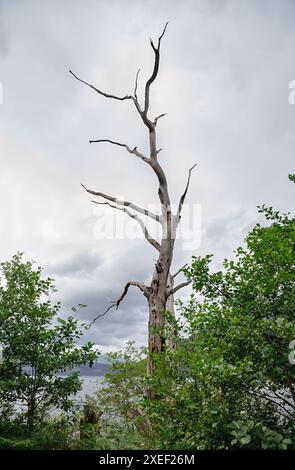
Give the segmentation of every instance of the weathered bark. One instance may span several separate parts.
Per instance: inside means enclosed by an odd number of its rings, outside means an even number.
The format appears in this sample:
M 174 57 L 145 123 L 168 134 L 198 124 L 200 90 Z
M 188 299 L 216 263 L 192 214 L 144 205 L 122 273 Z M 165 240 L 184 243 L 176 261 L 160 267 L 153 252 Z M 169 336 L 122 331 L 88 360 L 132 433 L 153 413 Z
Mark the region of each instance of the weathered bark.
M 139 70 L 136 75 L 134 94 L 121 97 L 112 94 L 103 92 L 96 87 L 86 82 L 70 71 L 75 78 L 102 96 L 121 101 L 132 101 L 143 123 L 147 127 L 149 142 L 149 157 L 139 152 L 137 146 L 133 148 L 123 143 L 108 139 L 91 140 L 90 143 L 106 143 L 121 147 L 150 166 L 158 181 L 158 195 L 161 209 L 160 214 L 155 214 L 148 210 L 128 201 L 120 200 L 115 197 L 83 187 L 90 194 L 107 200 L 106 204 L 112 208 L 123 211 L 140 225 L 146 239 L 158 252 L 158 256 L 150 284 L 146 285 L 139 281 L 130 281 L 126 284 L 122 294 L 105 312 L 95 317 L 94 322 L 114 307 L 118 308 L 127 293 L 130 286 L 138 287 L 147 299 L 149 311 L 149 334 L 148 343 L 149 355 L 147 369 L 149 375 L 153 374 L 155 366 L 153 356 L 162 353 L 166 347 L 173 348 L 175 344 L 174 338 L 169 338 L 166 345 L 163 330 L 165 323 L 165 313 L 168 309 L 174 316 L 174 294 L 182 287 L 188 284 L 188 281 L 174 287 L 174 276 L 170 274 L 177 228 L 180 221 L 182 208 L 189 186 L 191 173 L 195 165 L 190 169 L 186 186 L 179 202 L 176 214 L 172 214 L 170 198 L 166 176 L 158 158 L 161 149 L 157 149 L 157 142 L 156 127 L 159 119 L 164 117 L 166 113 L 162 113 L 152 121 L 148 115 L 150 100 L 150 87 L 157 77 L 159 71 L 161 42 L 167 27 L 167 23 L 155 46 L 151 39 L 151 44 L 154 54 L 154 65 L 152 73 L 145 85 L 144 94 L 144 104 L 142 109 L 137 94 Z M 156 222 L 161 224 L 162 230 L 162 237 L 160 242 L 153 239 L 150 235 L 142 220 L 138 217 L 138 213 L 147 216 Z M 150 389 L 149 398 L 153 398 L 153 393 Z M 103 204 L 96 201 L 91 201 L 97 204 Z
M 174 296 L 174 295 L 175 294 L 170 294 L 166 302 L 166 306 L 165 308 L 166 312 L 168 312 L 175 318 Z M 170 333 L 172 333 L 166 340 L 167 343 L 166 346 L 168 350 L 174 350 L 176 345 L 176 338 L 177 332 L 175 329 Z M 174 286 L 174 280 L 173 276 L 169 273 L 167 283 L 167 288 L 168 292 L 172 290 Z

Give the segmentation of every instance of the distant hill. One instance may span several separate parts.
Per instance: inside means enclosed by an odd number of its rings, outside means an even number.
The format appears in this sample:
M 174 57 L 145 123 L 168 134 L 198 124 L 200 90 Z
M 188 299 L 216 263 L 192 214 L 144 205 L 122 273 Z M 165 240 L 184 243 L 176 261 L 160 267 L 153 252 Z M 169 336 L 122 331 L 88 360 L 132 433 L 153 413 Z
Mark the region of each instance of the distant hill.
M 90 376 L 95 377 L 93 376 L 98 376 L 102 377 L 106 373 L 110 371 L 111 366 L 110 364 L 100 363 L 96 363 L 95 362 L 91 368 L 87 366 L 83 365 L 78 369 L 80 372 L 81 376 Z
M 96 362 L 90 367 L 86 365 L 83 365 L 70 371 L 67 371 L 59 374 L 57 374 L 62 376 L 66 375 L 66 377 L 70 373 L 74 371 L 79 371 L 81 376 L 96 377 L 102 377 L 108 372 L 111 370 L 111 364 L 106 362 L 102 363 L 100 362 Z M 23 369 L 29 373 L 31 373 L 31 370 L 28 366 Z

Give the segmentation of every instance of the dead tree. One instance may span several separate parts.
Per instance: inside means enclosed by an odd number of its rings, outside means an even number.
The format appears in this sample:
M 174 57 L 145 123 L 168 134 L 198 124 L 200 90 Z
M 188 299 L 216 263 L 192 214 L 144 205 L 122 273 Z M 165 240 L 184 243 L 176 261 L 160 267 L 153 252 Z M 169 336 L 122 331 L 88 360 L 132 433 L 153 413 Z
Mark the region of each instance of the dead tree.
M 189 280 L 174 286 L 175 277 L 180 273 L 181 269 L 173 276 L 170 271 L 172 262 L 177 227 L 180 221 L 182 208 L 189 188 L 191 173 L 196 165 L 189 169 L 186 187 L 179 201 L 177 210 L 172 214 L 171 203 L 166 176 L 159 160 L 159 153 L 161 149 L 157 148 L 157 138 L 156 130 L 159 119 L 165 116 L 165 112 L 152 120 L 149 115 L 150 95 L 151 86 L 158 76 L 160 60 L 160 51 L 161 41 L 166 31 L 167 23 L 156 44 L 150 39 L 151 46 L 154 53 L 154 62 L 152 74 L 146 82 L 144 92 L 144 105 L 140 104 L 137 93 L 139 70 L 136 75 L 135 85 L 133 94 L 120 96 L 104 92 L 80 78 L 70 70 L 75 79 L 86 85 L 99 94 L 107 98 L 119 101 L 130 101 L 135 107 L 142 121 L 148 132 L 149 142 L 149 155 L 144 154 L 136 147 L 131 147 L 124 143 L 109 139 L 90 140 L 90 143 L 100 143 L 104 142 L 124 148 L 128 153 L 141 160 L 151 168 L 158 181 L 158 195 L 160 203 L 160 213 L 158 214 L 126 200 L 120 200 L 116 197 L 81 186 L 90 194 L 103 199 L 107 202 L 91 201 L 97 204 L 107 204 L 113 209 L 122 211 L 137 222 L 140 226 L 146 239 L 158 253 L 150 285 L 140 281 L 132 281 L 127 282 L 122 293 L 118 299 L 112 303 L 106 311 L 93 320 L 105 315 L 113 307 L 118 308 L 131 286 L 138 288 L 147 299 L 149 310 L 149 330 L 148 347 L 149 351 L 148 368 L 148 375 L 153 374 L 154 364 L 153 358 L 154 354 L 161 353 L 165 347 L 165 339 L 162 333 L 165 322 L 165 312 L 168 310 L 173 312 L 173 296 L 179 290 L 189 284 Z M 151 236 L 140 215 L 146 216 L 161 225 L 162 233 L 160 243 Z

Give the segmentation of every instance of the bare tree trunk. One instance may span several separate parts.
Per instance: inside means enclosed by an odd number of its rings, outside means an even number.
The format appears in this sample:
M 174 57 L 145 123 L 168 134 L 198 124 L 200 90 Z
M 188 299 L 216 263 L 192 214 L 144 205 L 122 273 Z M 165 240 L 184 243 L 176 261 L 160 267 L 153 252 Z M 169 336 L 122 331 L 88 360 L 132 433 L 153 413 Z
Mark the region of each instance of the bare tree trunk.
M 166 307 L 165 309 L 171 313 L 174 318 L 175 316 L 174 297 L 174 296 L 172 293 L 168 298 L 166 302 Z M 174 280 L 173 276 L 169 273 L 167 283 L 167 288 L 168 290 L 172 290 L 174 286 Z
M 104 97 L 120 101 L 131 100 L 134 105 L 148 131 L 149 145 L 149 157 L 139 151 L 137 147 L 132 148 L 126 144 L 108 139 L 91 140 L 90 143 L 96 143 L 106 142 L 126 149 L 131 154 L 146 163 L 153 171 L 158 181 L 158 195 L 161 208 L 160 214 L 156 214 L 134 203 L 124 200 L 120 200 L 115 197 L 83 187 L 89 194 L 100 197 L 108 202 L 91 201 L 97 204 L 105 204 L 116 210 L 122 211 L 137 222 L 140 226 L 146 239 L 158 252 L 158 257 L 150 284 L 146 285 L 140 281 L 128 281 L 120 297 L 103 313 L 97 316 L 93 321 L 104 315 L 113 307 L 118 308 L 127 293 L 130 286 L 138 287 L 147 299 L 149 308 L 149 335 L 148 342 L 149 354 L 147 368 L 147 372 L 150 376 L 155 371 L 154 355 L 162 353 L 166 347 L 173 348 L 175 344 L 174 338 L 169 338 L 166 345 L 163 330 L 165 323 L 165 313 L 168 309 L 174 316 L 174 294 L 183 287 L 189 284 L 189 280 L 174 287 L 174 276 L 170 274 L 177 228 L 180 221 L 182 207 L 189 187 L 191 172 L 196 165 L 192 167 L 189 171 L 186 187 L 180 199 L 176 213 L 172 215 L 168 185 L 165 173 L 157 157 L 162 149 L 157 149 L 156 136 L 156 127 L 159 119 L 165 116 L 165 113 L 158 116 L 152 121 L 148 115 L 150 99 L 150 87 L 157 77 L 159 69 L 161 41 L 167 28 L 167 23 L 158 40 L 157 47 L 151 39 L 151 44 L 154 54 L 154 65 L 152 73 L 145 85 L 144 94 L 144 107 L 140 105 L 137 94 L 139 70 L 136 75 L 134 95 L 126 95 L 122 97 L 103 92 L 94 86 L 78 77 L 71 70 L 70 72 L 77 80 L 88 86 L 93 90 Z M 152 238 L 138 213 L 149 217 L 162 226 L 162 238 L 160 242 Z M 148 398 L 154 398 L 151 390 Z
M 166 339 L 167 345 L 166 343 L 166 348 L 169 350 L 174 350 L 176 346 L 176 342 L 177 330 L 173 329 L 170 336 Z M 166 302 L 166 306 L 165 308 L 166 312 L 169 312 L 173 319 L 175 316 L 174 296 L 172 293 L 168 298 Z M 174 286 L 174 280 L 173 276 L 169 273 L 167 283 L 167 287 L 168 291 L 172 290 Z

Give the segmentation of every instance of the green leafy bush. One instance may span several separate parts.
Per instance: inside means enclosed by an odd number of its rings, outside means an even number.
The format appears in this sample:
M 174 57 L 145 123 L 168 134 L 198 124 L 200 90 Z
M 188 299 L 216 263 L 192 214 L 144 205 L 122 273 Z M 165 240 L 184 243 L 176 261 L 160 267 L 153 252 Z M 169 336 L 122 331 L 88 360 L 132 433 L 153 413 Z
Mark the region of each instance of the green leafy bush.
M 295 416 L 295 366 L 288 361 L 290 343 L 295 337 L 295 220 L 288 215 L 276 212 L 263 206 L 260 210 L 270 222 L 269 226 L 263 227 L 257 224 L 247 237 L 245 247 L 236 249 L 236 259 L 232 261 L 225 260 L 223 271 L 211 273 L 210 268 L 211 256 L 193 259 L 192 266 L 185 268 L 185 274 L 192 282 L 194 293 L 187 305 L 180 304 L 180 317 L 177 322 L 178 337 L 176 350 L 167 352 L 157 358 L 157 372 L 154 378 L 154 386 L 157 392 L 157 400 L 147 403 L 147 411 L 153 418 L 155 431 L 159 434 L 162 446 L 170 448 L 212 448 L 217 449 L 239 447 L 283 449 L 294 446 Z
M 42 272 L 41 268 L 34 269 L 32 262 L 24 262 L 20 253 L 10 261 L 0 264 L 1 279 L 0 290 L 0 342 L 1 348 L 0 377 L 0 415 L 2 419 L 0 423 L 0 432 L 5 432 L 8 417 L 17 414 L 16 418 L 19 425 L 23 424 L 31 431 L 43 423 L 49 411 L 56 408 L 66 411 L 71 409 L 73 405 L 73 396 L 81 389 L 81 381 L 78 373 L 72 369 L 83 364 L 91 365 L 97 356 L 90 342 L 81 346 L 77 346 L 77 341 L 82 336 L 85 326 L 79 326 L 77 321 L 73 317 L 59 318 L 57 315 L 61 307 L 59 302 L 55 304 L 51 303 L 50 296 L 54 290 L 53 280 L 49 278 L 42 278 Z M 13 408 L 16 403 L 21 403 L 22 407 L 17 410 Z M 63 375 L 67 370 L 69 375 Z

